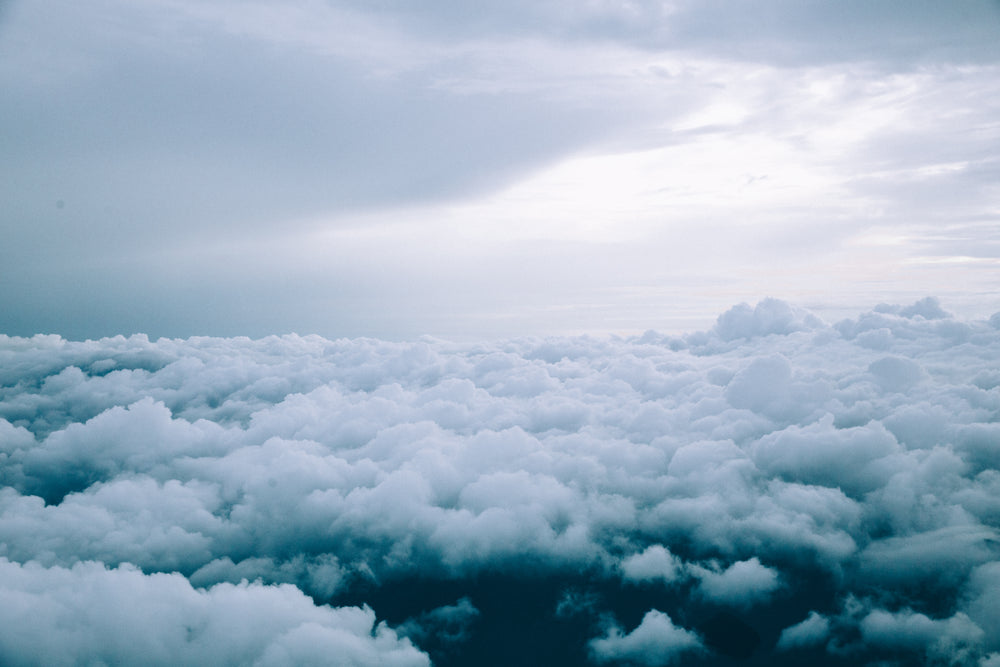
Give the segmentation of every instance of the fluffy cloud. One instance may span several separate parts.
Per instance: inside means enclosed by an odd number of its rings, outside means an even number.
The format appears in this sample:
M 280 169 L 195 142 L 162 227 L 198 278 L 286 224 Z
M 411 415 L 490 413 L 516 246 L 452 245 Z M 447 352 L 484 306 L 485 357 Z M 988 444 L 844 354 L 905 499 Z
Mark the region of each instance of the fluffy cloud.
M 860 625 L 862 640 L 868 644 L 882 647 L 927 653 L 929 657 L 955 661 L 967 659 L 970 646 L 981 642 L 985 632 L 961 612 L 947 619 L 941 620 L 932 619 L 923 614 L 908 610 L 892 613 L 876 609 L 862 619 Z
M 427 657 L 385 625 L 377 622 L 371 609 L 318 607 L 294 586 L 264 586 L 257 584 L 221 584 L 206 590 L 195 589 L 181 574 L 144 574 L 129 565 L 109 570 L 99 563 L 81 562 L 70 568 L 44 568 L 35 563 L 19 564 L 0 558 L 0 584 L 5 602 L 0 611 L 4 629 L 0 636 L 0 651 L 6 664 L 25 665 L 124 664 L 325 665 L 332 659 L 343 665 L 391 665 L 413 667 L 430 665 Z
M 720 571 L 716 568 L 709 567 L 693 566 L 693 573 L 700 580 L 698 590 L 700 594 L 711 601 L 738 607 L 749 607 L 767 600 L 782 585 L 777 571 L 762 565 L 756 557 L 745 561 L 739 561 Z
M 142 335 L 76 343 L 54 337 L 0 338 L 0 550 L 9 577 L 33 577 L 32 606 L 71 594 L 71 579 L 112 587 L 123 578 L 145 588 L 148 604 L 187 605 L 244 590 L 250 605 L 295 593 L 310 612 L 260 646 L 254 660 L 309 662 L 305 647 L 354 641 L 361 657 L 383 649 L 424 658 L 378 623 L 393 625 L 439 665 L 495 655 L 500 636 L 525 636 L 525 650 L 540 656 L 557 644 L 566 647 L 565 660 L 672 660 L 728 650 L 716 627 L 738 629 L 778 663 L 804 650 L 824 652 L 834 663 L 887 654 L 936 659 L 952 650 L 969 665 L 995 652 L 1000 477 L 994 451 L 1000 387 L 985 365 L 1000 357 L 1000 330 L 986 322 L 960 322 L 929 303 L 879 309 L 831 326 L 778 301 L 737 307 L 712 330 L 679 337 L 523 339 L 464 345 L 428 340 L 407 343 L 292 336 L 250 339 L 150 340 Z M 7 630 L 0 631 L 5 662 L 31 663 L 96 649 L 81 638 L 102 620 L 80 610 L 78 639 L 42 656 Z M 364 614 L 367 630 L 337 636 L 332 615 Z
M 813 646 L 821 644 L 828 638 L 830 630 L 830 621 L 813 610 L 806 619 L 794 625 L 782 630 L 776 648 L 780 651 Z
M 821 321 L 810 313 L 794 308 L 782 301 L 775 299 L 765 299 L 752 308 L 747 304 L 741 304 L 732 308 L 719 317 L 714 330 L 722 339 L 728 341 L 743 338 L 750 338 L 774 334 L 783 335 L 799 331 L 815 329 L 821 327 Z
M 598 663 L 617 662 L 650 666 L 656 666 L 674 664 L 684 653 L 704 649 L 701 641 L 695 633 L 676 626 L 668 615 L 653 608 L 643 618 L 640 624 L 628 634 L 622 634 L 621 628 L 611 627 L 606 636 L 591 640 L 589 644 L 593 656 Z
M 652 545 L 640 553 L 634 554 L 623 560 L 621 564 L 624 578 L 635 581 L 650 581 L 661 580 L 667 583 L 671 583 L 678 579 L 681 574 L 681 561 L 661 545 Z

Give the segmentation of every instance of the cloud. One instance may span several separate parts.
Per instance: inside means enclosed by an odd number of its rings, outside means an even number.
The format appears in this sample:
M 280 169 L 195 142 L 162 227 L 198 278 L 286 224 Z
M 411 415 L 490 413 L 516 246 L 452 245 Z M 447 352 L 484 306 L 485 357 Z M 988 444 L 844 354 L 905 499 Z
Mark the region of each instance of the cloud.
M 206 588 L 222 582 L 227 582 L 236 584 L 242 581 L 261 581 L 268 584 L 281 583 L 293 584 L 302 590 L 310 591 L 321 598 L 331 598 L 344 584 L 345 573 L 336 557 L 330 554 L 322 554 L 309 558 L 299 554 L 286 561 L 277 561 L 273 558 L 250 557 L 235 564 L 228 556 L 213 560 L 199 568 L 188 577 L 193 586 Z
M 777 647 L 779 651 L 810 650 L 824 644 L 828 655 L 850 660 L 876 652 L 926 664 L 976 665 L 989 663 L 995 643 L 989 635 L 990 623 L 988 616 L 978 616 L 983 600 L 976 595 L 981 589 L 973 584 L 956 606 L 950 606 L 951 613 L 934 616 L 914 610 L 906 605 L 891 611 L 872 598 L 859 598 L 849 594 L 843 601 L 839 614 L 821 615 L 814 611 L 803 621 L 782 631 Z M 992 563 L 984 567 L 986 572 Z
M 761 470 L 794 481 L 820 486 L 838 488 L 855 497 L 883 486 L 888 480 L 889 472 L 882 467 L 884 459 L 898 453 L 900 448 L 894 437 L 877 421 L 861 427 L 836 428 L 833 416 L 828 414 L 821 420 L 805 427 L 793 426 L 768 434 L 755 443 L 752 450 L 754 461 Z
M 987 647 L 994 651 L 1000 649 L 1000 641 L 998 633 L 1000 629 L 1000 609 L 997 605 L 996 596 L 1000 591 L 1000 564 L 995 561 L 978 566 L 972 573 L 967 584 L 966 594 L 967 598 L 966 609 L 968 614 L 985 633 Z
M 716 329 L 680 336 L 529 338 L 466 345 L 430 339 L 411 342 L 305 337 L 158 339 L 136 336 L 77 342 L 54 337 L 0 337 L 0 554 L 11 577 L 31 576 L 33 605 L 48 605 L 75 581 L 136 582 L 149 605 L 207 605 L 226 591 L 245 591 L 251 606 L 293 594 L 318 615 L 286 627 L 253 658 L 308 662 L 306 646 L 336 643 L 328 610 L 356 608 L 369 621 L 357 647 L 366 647 L 383 620 L 442 665 L 495 654 L 498 637 L 524 636 L 524 651 L 538 655 L 562 645 L 567 661 L 641 659 L 670 661 L 703 643 L 717 651 L 714 628 L 743 628 L 747 637 L 780 637 L 774 665 L 804 650 L 855 661 L 891 654 L 935 657 L 955 648 L 972 664 L 994 652 L 999 479 L 992 452 L 998 389 L 983 362 L 997 357 L 999 331 L 986 321 L 962 321 L 927 305 L 884 307 L 829 326 L 786 304 L 769 302 L 760 312 L 793 313 L 795 325 L 725 340 Z M 48 657 L 98 650 L 80 638 L 105 622 L 72 606 L 80 636 Z M 31 663 L 38 650 L 0 630 L 5 661 Z M 385 644 L 408 655 L 399 634 Z
M 881 304 L 875 307 L 874 312 L 881 312 L 894 313 L 904 317 L 909 318 L 920 317 L 926 320 L 935 320 L 944 319 L 949 316 L 947 312 L 943 310 L 938 300 L 933 297 L 926 297 L 908 306 L 901 306 L 890 304 Z
M 929 581 L 962 578 L 975 566 L 995 559 L 997 555 L 997 533 L 995 529 L 972 524 L 965 526 L 957 525 L 931 530 L 914 535 L 889 537 L 873 542 L 858 555 L 863 574 L 875 580 L 918 581 Z
M 869 371 L 884 388 L 895 391 L 903 391 L 910 388 L 921 380 L 924 375 L 919 365 L 911 360 L 895 357 L 883 357 L 869 365 Z
M 867 643 L 892 649 L 917 650 L 925 651 L 929 656 L 958 661 L 966 659 L 970 647 L 982 641 L 985 632 L 961 612 L 952 617 L 944 620 L 934 620 L 925 615 L 907 610 L 895 613 L 877 610 L 864 617 L 860 624 L 862 639 Z
M 612 626 L 604 637 L 592 639 L 589 644 L 592 656 L 598 663 L 617 662 L 651 666 L 673 664 L 685 653 L 703 651 L 704 647 L 696 634 L 675 625 L 669 615 L 653 608 L 647 612 L 638 626 L 628 634 L 623 634 L 620 628 Z
M 334 608 L 317 606 L 293 586 L 264 586 L 257 584 L 221 584 L 203 591 L 195 589 L 179 574 L 143 574 L 131 565 L 109 570 L 99 563 L 81 562 L 70 568 L 44 568 L 35 563 L 19 564 L 0 558 L 5 604 L 0 612 L 4 626 L 0 646 L 5 663 L 65 665 L 84 663 L 202 664 L 235 665 L 327 664 L 333 654 L 341 664 L 418 666 L 430 664 L 426 656 L 384 624 L 375 622 L 374 612 L 367 608 Z
M 776 646 L 777 650 L 784 651 L 815 646 L 826 641 L 830 632 L 830 623 L 828 619 L 812 610 L 806 619 L 792 626 L 787 627 L 782 631 Z
M 761 564 L 758 558 L 754 557 L 748 560 L 736 562 L 721 571 L 717 568 L 693 565 L 689 568 L 699 580 L 698 590 L 700 595 L 716 603 L 747 608 L 766 601 L 782 586 L 778 572 Z
M 20 2 L 4 12 L 3 112 L 10 163 L 0 166 L 0 195 L 4 199 L 0 329 L 27 336 L 45 330 L 78 339 L 144 330 L 154 336 L 256 335 L 293 330 L 336 336 L 500 336 L 522 331 L 681 329 L 708 320 L 735 298 L 807 298 L 837 284 L 839 313 L 868 301 L 874 283 L 891 298 L 916 298 L 932 288 L 969 315 L 998 309 L 989 269 L 997 260 L 992 227 L 981 223 L 994 209 L 997 92 L 996 7 L 987 0 L 970 1 L 958 12 L 920 1 L 904 12 L 863 3 L 707 2 L 478 3 L 475 12 L 451 2 L 418 8 L 399 2 L 212 3 L 100 0 L 87 10 L 63 1 L 50 13 Z M 724 336 L 806 323 L 763 302 L 754 314 L 739 306 L 719 323 Z M 709 277 L 718 290 L 690 290 Z
M 624 577 L 628 580 L 639 581 L 653 581 L 660 580 L 669 584 L 680 578 L 682 565 L 680 560 L 661 545 L 652 545 L 640 553 L 634 554 L 623 560 L 621 565 Z
M 720 315 L 714 329 L 721 339 L 728 341 L 743 338 L 751 338 L 773 334 L 784 335 L 797 331 L 816 329 L 821 326 L 820 320 L 810 313 L 793 308 L 785 302 L 775 299 L 765 299 L 752 308 L 746 304 L 740 304 Z
M 442 606 L 423 613 L 417 617 L 396 628 L 397 633 L 410 637 L 421 643 L 430 638 L 447 646 L 466 642 L 480 613 L 468 597 L 463 597 L 451 605 Z

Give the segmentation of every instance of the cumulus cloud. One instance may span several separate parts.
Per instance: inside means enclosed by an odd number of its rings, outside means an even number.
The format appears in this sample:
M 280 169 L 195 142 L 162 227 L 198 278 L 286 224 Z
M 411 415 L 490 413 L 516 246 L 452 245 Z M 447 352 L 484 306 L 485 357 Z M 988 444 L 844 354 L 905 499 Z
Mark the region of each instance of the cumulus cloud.
M 781 651 L 814 646 L 825 642 L 830 632 L 830 623 L 828 619 L 812 610 L 806 619 L 794 625 L 782 630 L 776 648 Z
M 428 657 L 383 623 L 376 623 L 374 612 L 367 608 L 317 606 L 295 586 L 264 586 L 257 584 L 224 584 L 198 591 L 181 574 L 144 574 L 130 565 L 110 570 L 95 562 L 79 562 L 71 568 L 45 568 L 35 563 L 20 564 L 0 558 L 0 582 L 5 602 L 0 611 L 4 628 L 0 636 L 0 651 L 6 664 L 23 665 L 121 664 L 328 665 L 333 655 L 339 665 L 392 665 L 414 667 L 430 665 Z
M 675 625 L 668 614 L 653 609 L 646 613 L 639 625 L 629 633 L 623 635 L 620 628 L 611 626 L 606 636 L 591 640 L 589 644 L 594 659 L 599 663 L 618 662 L 641 665 L 656 666 L 674 664 L 684 653 L 703 650 L 702 642 L 695 633 Z
M 864 426 L 837 428 L 832 415 L 828 414 L 821 419 L 804 427 L 794 425 L 768 434 L 754 443 L 751 450 L 755 463 L 764 472 L 797 482 L 840 489 L 852 496 L 857 497 L 886 485 L 894 466 L 885 460 L 901 450 L 895 438 L 879 422 L 870 422 Z
M 980 612 L 982 600 L 973 594 L 951 607 L 952 614 L 931 615 L 903 606 L 897 609 L 887 609 L 874 598 L 860 598 L 850 595 L 844 598 L 839 613 L 821 615 L 814 611 L 803 621 L 783 630 L 776 647 L 781 652 L 811 649 L 824 646 L 828 654 L 849 661 L 875 652 L 925 664 L 974 665 L 988 663 L 992 659 L 990 649 L 997 645 L 991 637 L 988 618 L 971 616 Z
M 893 654 L 923 661 L 953 652 L 969 665 L 996 654 L 1000 501 L 995 444 L 1000 387 L 987 366 L 1000 356 L 1000 330 L 987 322 L 962 322 L 928 304 L 882 308 L 830 326 L 777 301 L 738 309 L 723 327 L 684 336 L 649 334 L 636 338 L 522 338 L 493 343 L 397 342 L 310 337 L 151 339 L 139 335 L 76 343 L 55 337 L 0 338 L 0 550 L 10 590 L 34 582 L 17 598 L 75 619 L 74 640 L 38 648 L 5 625 L 0 631 L 3 661 L 21 665 L 91 655 L 106 622 L 84 609 L 52 602 L 76 599 L 76 584 L 143 590 L 143 604 L 207 609 L 226 596 L 244 595 L 251 607 L 279 597 L 302 614 L 258 642 L 254 660 L 309 662 L 307 647 L 351 643 L 363 662 L 383 650 L 445 665 L 499 657 L 499 637 L 523 636 L 524 651 L 576 661 L 670 661 L 729 651 L 726 636 L 741 630 L 748 651 L 772 651 L 773 665 L 807 651 L 822 652 L 835 664 Z M 165 660 L 194 656 L 163 641 Z M 364 618 L 347 633 L 337 630 L 341 618 Z
M 894 613 L 876 609 L 862 619 L 860 625 L 862 640 L 870 645 L 925 653 L 930 658 L 944 659 L 954 662 L 966 661 L 971 647 L 982 641 L 984 631 L 961 612 L 947 619 L 940 620 L 932 619 L 923 614 L 907 610 Z
M 624 578 L 635 581 L 650 581 L 660 580 L 667 583 L 674 582 L 682 575 L 682 562 L 661 545 L 652 545 L 640 553 L 634 554 L 623 560 L 621 565 Z
M 743 338 L 751 338 L 770 335 L 783 335 L 795 332 L 819 328 L 822 324 L 821 320 L 807 311 L 794 308 L 786 302 L 771 298 L 763 300 L 754 307 L 744 303 L 734 307 L 719 316 L 714 330 L 723 340 L 728 341 Z
M 693 573 L 699 580 L 698 590 L 701 595 L 714 602 L 739 607 L 749 607 L 767 600 L 782 585 L 777 571 L 761 564 L 758 558 L 754 557 L 748 560 L 736 562 L 722 570 L 715 567 L 690 566 Z

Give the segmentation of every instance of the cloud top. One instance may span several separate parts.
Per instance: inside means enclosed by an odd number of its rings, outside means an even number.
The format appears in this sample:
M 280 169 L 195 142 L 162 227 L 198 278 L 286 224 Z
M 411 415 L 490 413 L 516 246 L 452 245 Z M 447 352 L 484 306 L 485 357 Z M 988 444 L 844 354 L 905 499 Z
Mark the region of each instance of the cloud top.
M 805 651 L 823 652 L 834 664 L 892 653 L 917 661 L 954 652 L 971 665 L 995 652 L 999 480 L 995 450 L 999 385 L 986 366 L 1000 356 L 1000 335 L 989 322 L 963 322 L 927 306 L 882 308 L 830 326 L 785 304 L 739 309 L 751 324 L 673 337 L 651 333 L 637 338 L 526 338 L 465 346 L 428 339 L 409 343 L 305 337 L 159 339 L 134 336 L 73 343 L 56 337 L 0 338 L 0 550 L 9 594 L 48 624 L 68 622 L 74 629 L 63 644 L 33 645 L 40 631 L 1 630 L 5 662 L 64 661 L 76 653 L 104 660 L 97 640 L 112 623 L 82 605 L 90 588 L 122 601 L 141 592 L 132 624 L 150 623 L 163 606 L 163 626 L 134 629 L 162 648 L 162 661 L 185 660 L 198 651 L 179 646 L 183 616 L 203 618 L 206 636 L 222 631 L 237 597 L 253 608 L 262 629 L 231 650 L 249 660 L 312 661 L 311 647 L 344 647 L 360 663 L 393 660 L 450 664 L 497 653 L 497 637 L 517 633 L 538 656 L 557 644 L 568 647 L 567 660 L 674 662 L 737 651 L 735 636 L 754 638 L 745 648 L 793 663 Z
M 703 646 L 697 635 L 674 624 L 669 615 L 653 608 L 643 618 L 639 625 L 626 635 L 617 627 L 610 628 L 606 636 L 591 640 L 589 646 L 597 663 L 618 663 L 623 662 L 651 667 L 675 664 L 684 653 L 701 650 Z

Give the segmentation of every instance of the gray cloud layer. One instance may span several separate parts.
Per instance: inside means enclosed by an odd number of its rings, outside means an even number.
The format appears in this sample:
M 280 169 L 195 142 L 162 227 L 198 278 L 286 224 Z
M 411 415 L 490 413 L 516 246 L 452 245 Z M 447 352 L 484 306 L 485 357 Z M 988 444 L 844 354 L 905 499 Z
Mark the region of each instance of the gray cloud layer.
M 569 578 L 556 616 L 591 623 L 575 649 L 596 661 L 665 664 L 681 659 L 715 664 L 722 650 L 705 615 L 712 610 L 758 623 L 762 650 L 793 661 L 805 650 L 837 665 L 882 657 L 974 665 L 1000 650 L 1000 577 L 998 571 L 1000 375 L 993 369 L 1000 352 L 997 322 L 957 321 L 929 299 L 905 308 L 886 306 L 830 327 L 812 315 L 774 300 L 729 310 L 712 330 L 680 337 L 517 339 L 494 344 L 456 345 L 428 339 L 411 343 L 309 337 L 150 339 L 140 335 L 74 343 L 54 336 L 0 339 L 0 551 L 6 616 L 0 638 L 4 661 L 25 664 L 129 660 L 142 650 L 163 664 L 228 654 L 267 664 L 308 662 L 321 645 L 363 664 L 422 664 L 426 657 L 375 618 L 375 612 L 352 606 L 410 580 L 465 582 L 499 574 L 517 580 L 535 571 Z M 420 647 L 453 656 L 498 622 L 475 592 L 466 592 L 393 622 Z M 641 603 L 640 616 L 616 619 L 611 597 L 593 581 L 660 599 Z M 129 645 L 112 638 L 119 616 L 104 616 L 104 604 L 134 607 Z M 230 630 L 249 609 L 264 630 L 235 635 Z M 69 623 L 72 631 L 39 643 L 47 628 Z
M 985 273 L 996 268 L 997 86 L 999 11 L 995 3 L 739 2 L 444 3 L 212 2 L 99 0 L 90 4 L 7 2 L 0 18 L 0 138 L 7 159 L 1 162 L 0 331 L 20 335 L 53 331 L 74 339 L 144 331 L 154 335 L 306 333 L 407 338 L 425 333 L 497 337 L 520 331 L 641 330 L 655 325 L 648 314 L 697 291 L 684 305 L 705 322 L 734 300 L 774 294 L 802 300 L 818 271 L 843 288 L 838 297 L 859 308 L 873 300 L 949 288 L 970 312 L 999 300 Z M 587 173 L 554 178 L 571 191 L 507 191 L 580 156 L 599 158 Z M 614 157 L 664 153 L 638 171 L 634 191 L 617 191 L 623 172 Z M 749 277 L 779 260 L 792 278 Z M 609 204 L 573 203 L 607 187 Z M 542 238 L 520 238 L 518 226 L 543 227 Z M 596 241 L 584 232 L 594 225 L 617 231 Z

